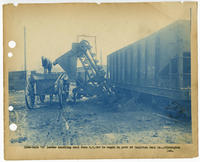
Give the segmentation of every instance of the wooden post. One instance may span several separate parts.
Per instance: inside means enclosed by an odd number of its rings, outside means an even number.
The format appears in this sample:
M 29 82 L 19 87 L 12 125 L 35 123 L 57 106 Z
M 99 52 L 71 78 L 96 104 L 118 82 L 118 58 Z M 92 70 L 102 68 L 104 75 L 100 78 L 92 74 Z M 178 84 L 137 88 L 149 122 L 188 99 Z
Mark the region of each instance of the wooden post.
M 24 64 L 25 78 L 25 86 L 24 91 L 26 94 L 26 90 L 27 78 L 27 71 L 26 67 L 27 69 L 26 64 L 26 27 L 24 27 Z
M 190 8 L 190 33 L 191 31 L 192 19 L 192 8 Z
M 178 89 L 182 88 L 183 86 L 183 54 L 182 47 L 183 41 L 179 36 L 181 35 L 177 35 L 177 48 L 178 46 L 177 50 L 178 64 Z
M 147 67 L 148 61 L 148 45 L 146 40 L 145 43 L 145 83 L 147 80 L 147 75 L 148 71 Z

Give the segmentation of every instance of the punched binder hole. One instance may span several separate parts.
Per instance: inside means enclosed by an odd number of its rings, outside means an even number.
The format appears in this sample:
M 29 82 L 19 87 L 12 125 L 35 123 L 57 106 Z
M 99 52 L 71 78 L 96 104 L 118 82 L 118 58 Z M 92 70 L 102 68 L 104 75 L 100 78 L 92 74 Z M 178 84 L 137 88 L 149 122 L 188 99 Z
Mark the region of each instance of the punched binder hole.
M 10 59 L 13 55 L 13 53 L 11 52 L 10 53 L 9 51 L 8 56 Z
M 11 131 L 16 131 L 17 129 L 17 125 L 14 123 L 12 123 L 12 125 L 11 123 L 9 127 Z
M 100 5 L 102 3 L 100 1 L 96 1 L 96 4 Z
M 9 111 L 13 111 L 14 107 L 13 106 L 9 106 L 8 109 Z
M 16 46 L 16 42 L 12 40 L 8 42 L 8 45 L 10 48 L 14 48 Z

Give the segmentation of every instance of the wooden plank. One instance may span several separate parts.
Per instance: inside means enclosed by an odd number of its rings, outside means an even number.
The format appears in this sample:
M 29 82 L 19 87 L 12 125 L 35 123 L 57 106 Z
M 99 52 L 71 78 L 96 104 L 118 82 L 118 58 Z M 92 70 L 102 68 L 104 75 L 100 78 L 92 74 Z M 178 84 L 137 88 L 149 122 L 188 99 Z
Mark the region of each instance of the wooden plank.
M 140 44 L 138 44 L 137 49 L 137 83 L 139 86 L 140 82 L 140 76 L 141 70 L 140 69 L 141 61 L 141 57 Z
M 120 83 L 121 77 L 121 64 L 120 55 L 118 52 L 117 57 L 117 62 L 119 63 L 116 64 L 117 68 L 117 82 Z
M 155 47 L 155 75 L 154 80 L 155 78 L 155 83 L 158 87 L 159 81 L 158 79 L 160 78 L 158 77 L 160 66 L 160 54 L 161 56 L 160 49 L 160 39 L 159 34 L 156 38 Z
M 148 58 L 148 48 L 147 39 L 145 42 L 145 82 L 147 80 L 147 76 L 148 70 L 147 71 Z

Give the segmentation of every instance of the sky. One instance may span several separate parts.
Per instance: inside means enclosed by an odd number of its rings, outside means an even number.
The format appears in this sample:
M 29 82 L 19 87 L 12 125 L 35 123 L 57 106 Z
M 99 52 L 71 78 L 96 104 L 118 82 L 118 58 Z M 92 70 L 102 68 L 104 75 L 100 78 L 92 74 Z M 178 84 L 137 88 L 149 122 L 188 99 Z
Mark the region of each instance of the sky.
M 4 54 L 6 57 L 8 52 L 13 52 L 14 56 L 6 61 L 9 71 L 16 71 L 24 69 L 24 28 L 26 28 L 26 61 L 28 70 L 37 70 L 41 68 L 41 56 L 44 56 L 53 61 L 57 58 L 71 49 L 72 43 L 77 42 L 77 35 L 87 35 L 96 37 L 96 41 L 97 57 L 100 58 L 100 52 L 102 52 L 103 64 L 106 64 L 107 55 L 134 42 L 143 38 L 180 19 L 189 20 L 190 18 L 190 4 L 174 3 L 142 3 L 132 4 L 128 4 L 103 4 L 99 5 L 95 4 L 33 4 L 19 5 L 16 7 L 12 5 L 5 5 L 4 8 L 3 18 L 4 32 Z M 10 40 L 16 41 L 16 46 L 13 50 L 6 46 Z M 93 46 L 95 45 L 93 37 L 89 40 Z

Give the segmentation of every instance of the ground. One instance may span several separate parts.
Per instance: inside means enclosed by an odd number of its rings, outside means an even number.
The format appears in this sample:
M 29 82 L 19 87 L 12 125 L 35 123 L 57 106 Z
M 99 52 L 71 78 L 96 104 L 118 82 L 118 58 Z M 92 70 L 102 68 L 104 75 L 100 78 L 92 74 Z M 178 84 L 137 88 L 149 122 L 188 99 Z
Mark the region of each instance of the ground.
M 103 104 L 96 99 L 84 100 L 80 101 L 76 104 L 72 104 L 68 103 L 63 109 L 59 108 L 58 99 L 54 96 L 54 102 L 51 106 L 47 97 L 44 104 L 37 104 L 36 108 L 30 110 L 26 108 L 24 98 L 24 91 L 9 91 L 9 102 L 14 108 L 14 110 L 9 112 L 10 124 L 14 122 L 17 126 L 17 131 L 10 131 L 10 142 L 14 145 L 42 146 L 73 145 L 91 145 L 114 144 L 160 144 L 173 143 L 180 144 L 192 142 L 191 125 L 189 121 L 180 120 L 170 116 L 162 111 L 158 111 L 158 109 L 146 104 L 135 102 L 134 98 L 122 99 L 110 105 Z

